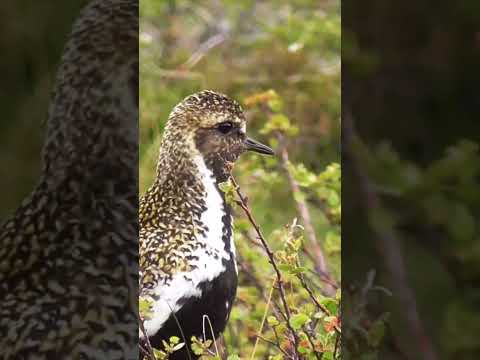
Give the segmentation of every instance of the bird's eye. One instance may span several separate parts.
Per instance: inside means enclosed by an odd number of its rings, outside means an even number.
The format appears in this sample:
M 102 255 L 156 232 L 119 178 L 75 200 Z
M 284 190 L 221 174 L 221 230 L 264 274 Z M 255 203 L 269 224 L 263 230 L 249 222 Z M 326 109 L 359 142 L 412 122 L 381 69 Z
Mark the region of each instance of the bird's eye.
M 217 125 L 217 128 L 221 133 L 226 134 L 230 132 L 233 128 L 233 123 L 229 121 L 225 121 L 227 122 L 223 122 Z

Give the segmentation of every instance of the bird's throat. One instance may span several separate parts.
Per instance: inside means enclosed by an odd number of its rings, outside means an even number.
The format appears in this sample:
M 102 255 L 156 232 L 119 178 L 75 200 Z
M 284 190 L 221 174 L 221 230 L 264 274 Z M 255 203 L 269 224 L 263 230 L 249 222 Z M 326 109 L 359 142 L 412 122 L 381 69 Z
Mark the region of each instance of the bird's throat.
M 227 179 L 226 178 L 217 176 L 214 173 L 206 164 L 204 160 L 201 156 L 197 156 L 194 161 L 198 171 L 199 180 L 202 182 L 204 193 L 205 210 L 201 215 L 201 221 L 207 230 L 205 234 L 204 239 L 208 245 L 223 252 L 226 252 L 225 256 L 234 257 L 234 248 L 232 232 L 232 223 L 231 208 L 226 202 L 224 193 L 219 188 L 219 184 Z

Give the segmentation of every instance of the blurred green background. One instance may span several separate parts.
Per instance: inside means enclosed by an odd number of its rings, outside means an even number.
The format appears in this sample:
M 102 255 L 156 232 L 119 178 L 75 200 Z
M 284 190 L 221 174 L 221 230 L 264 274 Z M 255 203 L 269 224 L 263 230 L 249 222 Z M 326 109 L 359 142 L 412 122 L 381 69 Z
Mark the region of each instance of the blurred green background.
M 0 222 L 13 212 L 24 197 L 29 194 L 39 175 L 41 167 L 41 152 L 50 97 L 54 82 L 56 71 L 64 45 L 73 22 L 80 10 L 87 1 L 83 0 L 76 0 L 67 2 L 47 1 L 2 1 L 0 5 L 0 66 L 2 77 L 0 83 L 0 107 L 2 111 L 0 122 L 0 189 L 2 189 L 0 205 Z
M 352 359 L 425 359 L 425 346 L 430 340 L 436 351 L 436 359 L 480 359 L 480 309 L 480 227 L 480 124 L 478 120 L 480 69 L 480 47 L 478 27 L 480 20 L 480 2 L 472 0 L 432 3 L 428 1 L 405 2 L 365 1 L 344 1 L 342 5 L 342 109 L 353 116 L 360 142 L 355 147 L 359 165 L 381 202 L 380 210 L 373 214 L 368 213 L 367 201 L 362 197 L 362 183 L 348 162 L 343 162 L 342 190 L 344 195 L 342 265 L 342 284 L 346 290 L 342 295 L 348 312 L 344 312 L 344 333 Z M 411 306 L 403 301 L 395 278 L 389 270 L 389 262 L 382 248 L 385 239 L 378 236 L 378 228 L 396 238 L 405 262 L 406 281 L 413 290 L 421 324 L 427 336 L 416 336 L 412 331 Z M 383 286 L 393 292 L 390 297 L 378 288 L 366 292 L 367 272 L 376 269 L 373 285 Z M 376 355 L 374 344 L 385 335 L 381 353 Z M 381 317 L 390 315 L 386 326 L 382 326 Z

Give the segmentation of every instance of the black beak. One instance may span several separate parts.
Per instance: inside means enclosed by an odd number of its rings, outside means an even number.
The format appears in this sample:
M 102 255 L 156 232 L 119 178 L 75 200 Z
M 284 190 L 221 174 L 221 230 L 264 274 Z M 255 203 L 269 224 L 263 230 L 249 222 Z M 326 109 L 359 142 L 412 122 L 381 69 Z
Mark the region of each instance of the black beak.
M 244 143 L 246 150 L 252 151 L 263 154 L 270 155 L 274 155 L 274 151 L 269 147 L 255 140 L 247 137 Z

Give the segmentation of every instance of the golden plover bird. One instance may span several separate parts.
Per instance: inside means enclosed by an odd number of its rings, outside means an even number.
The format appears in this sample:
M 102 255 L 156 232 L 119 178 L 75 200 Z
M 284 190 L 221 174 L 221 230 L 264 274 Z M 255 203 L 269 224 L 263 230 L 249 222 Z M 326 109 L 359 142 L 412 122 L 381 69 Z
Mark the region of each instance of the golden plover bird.
M 138 87 L 138 4 L 136 0 L 94 0 L 88 4 L 75 24 L 62 57 L 49 110 L 46 139 L 43 151 L 43 173 L 32 193 L 0 229 L 0 359 L 135 359 L 138 355 L 138 187 L 137 183 Z
M 210 328 L 211 323 L 215 339 L 224 330 L 234 301 L 237 285 L 237 270 L 232 230 L 232 210 L 218 184 L 228 180 L 233 164 L 242 153 L 249 150 L 264 154 L 274 154 L 269 147 L 247 137 L 244 113 L 238 103 L 221 94 L 211 91 L 202 91 L 188 97 L 175 107 L 169 117 L 161 144 L 155 181 L 140 201 L 140 297 L 151 304 L 151 312 L 144 322 L 144 328 L 153 347 L 161 348 L 162 341 L 174 336 L 184 339 L 188 345 L 173 354 L 172 359 L 198 358 L 188 352 L 191 336 L 212 338 Z

